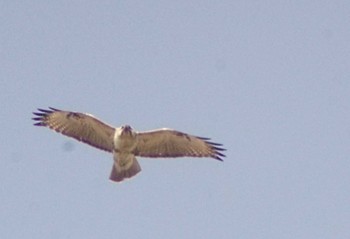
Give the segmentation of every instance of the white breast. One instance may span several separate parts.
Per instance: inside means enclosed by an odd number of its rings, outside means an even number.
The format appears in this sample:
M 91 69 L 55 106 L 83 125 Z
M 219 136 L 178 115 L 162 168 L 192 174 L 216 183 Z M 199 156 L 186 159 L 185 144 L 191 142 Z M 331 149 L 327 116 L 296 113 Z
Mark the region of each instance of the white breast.
M 128 152 L 132 152 L 135 148 L 137 144 L 137 138 L 136 133 L 132 131 L 131 133 L 123 133 L 123 132 L 122 128 L 117 128 L 115 132 L 114 139 L 114 148 L 116 152 L 121 152 L 119 153 Z

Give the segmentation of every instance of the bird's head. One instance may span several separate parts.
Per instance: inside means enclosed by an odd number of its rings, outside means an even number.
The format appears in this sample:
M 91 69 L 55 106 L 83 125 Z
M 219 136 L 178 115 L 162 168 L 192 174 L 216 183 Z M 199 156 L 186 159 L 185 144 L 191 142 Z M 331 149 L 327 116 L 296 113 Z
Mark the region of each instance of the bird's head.
M 126 134 L 131 135 L 133 134 L 133 130 L 131 126 L 127 125 L 125 125 L 121 127 L 121 134 L 124 135 Z

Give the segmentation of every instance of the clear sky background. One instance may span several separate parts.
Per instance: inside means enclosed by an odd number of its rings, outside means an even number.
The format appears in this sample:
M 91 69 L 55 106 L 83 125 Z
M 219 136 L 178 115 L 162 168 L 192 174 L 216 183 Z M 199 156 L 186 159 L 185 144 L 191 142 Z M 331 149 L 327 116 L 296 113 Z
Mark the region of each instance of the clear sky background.
M 205 238 L 350 238 L 350 24 L 350 1 L 181 1 L 3 1 L 0 5 L 0 102 L 1 106 L 0 215 L 0 238 Z M 47 129 L 32 126 L 32 111 L 49 106 L 69 110 L 90 113 L 112 125 L 130 124 L 138 131 L 169 127 L 199 136 L 211 137 L 214 142 L 223 143 L 227 151 L 224 163 L 211 159 L 139 159 L 143 171 L 136 177 L 119 185 L 108 180 L 112 164 L 112 155 L 57 134 Z

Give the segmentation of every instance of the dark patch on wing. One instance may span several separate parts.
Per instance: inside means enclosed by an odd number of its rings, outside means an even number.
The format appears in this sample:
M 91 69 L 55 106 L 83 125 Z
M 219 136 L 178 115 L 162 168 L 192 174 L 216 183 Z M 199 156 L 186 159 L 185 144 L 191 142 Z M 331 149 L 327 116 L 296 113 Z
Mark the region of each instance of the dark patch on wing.
M 186 138 L 188 141 L 191 141 L 191 139 L 188 134 L 178 131 L 174 131 L 175 135 L 178 136 Z
M 72 118 L 70 117 L 78 119 L 82 118 L 81 115 L 77 114 L 79 113 L 73 112 L 69 112 L 71 113 L 68 113 L 66 117 L 68 118 Z

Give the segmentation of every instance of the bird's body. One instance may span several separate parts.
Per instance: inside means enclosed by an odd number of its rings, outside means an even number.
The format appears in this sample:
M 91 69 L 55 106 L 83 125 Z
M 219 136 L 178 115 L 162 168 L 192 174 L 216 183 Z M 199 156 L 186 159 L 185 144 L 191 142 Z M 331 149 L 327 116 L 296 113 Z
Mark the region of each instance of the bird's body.
M 224 151 L 220 144 L 210 142 L 209 138 L 205 138 L 194 136 L 174 130 L 165 128 L 151 131 L 141 132 L 136 132 L 128 125 L 116 128 L 111 127 L 89 114 L 74 112 L 64 111 L 52 108 L 49 110 L 39 109 L 39 112 L 33 112 L 38 117 L 32 118 L 36 121 L 35 126 L 46 126 L 60 133 L 86 143 L 97 148 L 113 153 L 114 165 L 110 177 L 112 181 L 119 182 L 125 179 L 133 176 L 140 172 L 141 168 L 135 156 L 164 158 L 173 157 L 210 157 L 222 161 L 222 157 L 226 156 L 219 151 Z
M 110 176 L 110 179 L 114 181 L 121 181 L 125 178 L 129 178 L 137 174 L 141 169 L 135 156 L 133 153 L 137 145 L 137 135 L 130 126 L 127 125 L 122 127 L 116 128 L 114 136 L 114 148 L 113 152 L 114 166 Z

